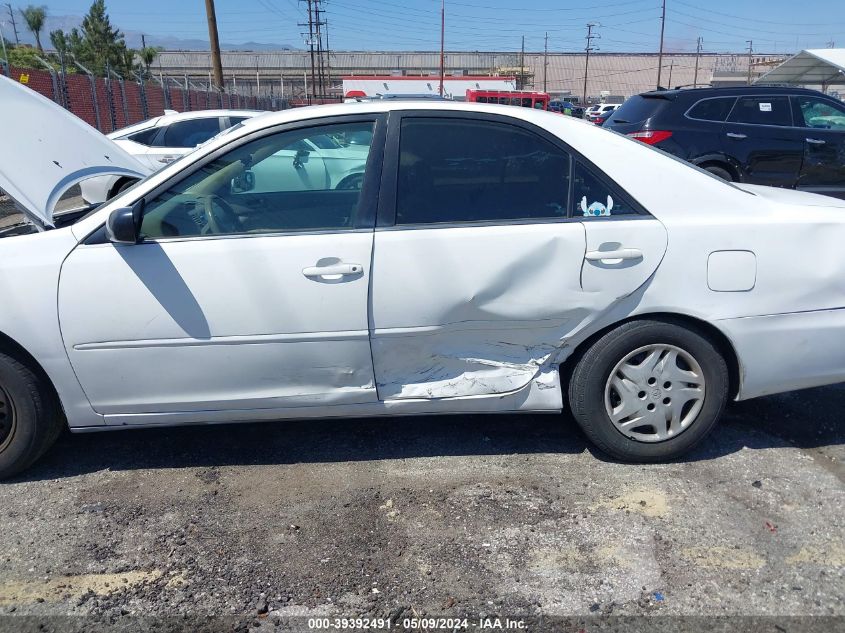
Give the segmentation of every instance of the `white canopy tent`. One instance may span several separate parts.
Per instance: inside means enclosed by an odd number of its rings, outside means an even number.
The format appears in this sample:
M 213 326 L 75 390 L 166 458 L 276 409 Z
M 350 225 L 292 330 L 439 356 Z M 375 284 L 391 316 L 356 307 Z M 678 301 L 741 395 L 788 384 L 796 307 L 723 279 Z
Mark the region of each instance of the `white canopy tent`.
M 754 83 L 761 84 L 779 84 L 809 86 L 820 86 L 825 90 L 828 86 L 845 85 L 845 47 L 836 49 L 810 49 L 804 50 L 788 59 L 775 68 L 758 78 Z

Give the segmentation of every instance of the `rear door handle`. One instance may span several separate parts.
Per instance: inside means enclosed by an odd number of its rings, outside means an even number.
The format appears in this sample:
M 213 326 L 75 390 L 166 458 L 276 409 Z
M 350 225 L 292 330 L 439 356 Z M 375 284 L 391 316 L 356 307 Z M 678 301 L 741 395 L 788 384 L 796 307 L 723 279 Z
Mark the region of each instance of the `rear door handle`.
M 624 248 L 610 251 L 590 251 L 585 254 L 585 259 L 592 261 L 617 260 L 626 260 L 643 259 L 643 254 L 640 249 L 632 248 Z
M 315 266 L 307 267 L 302 270 L 303 275 L 310 278 L 316 277 L 339 276 L 357 275 L 363 273 L 363 266 L 359 264 L 349 263 L 338 263 L 324 266 Z
M 159 158 L 158 161 L 159 163 L 168 164 L 174 161 L 176 157 L 174 156 L 164 156 L 166 157 Z
M 805 138 L 806 142 L 813 145 L 823 145 L 827 142 L 821 139 L 809 138 Z
M 747 134 L 729 132 L 726 135 L 731 138 L 738 139 L 747 139 Z

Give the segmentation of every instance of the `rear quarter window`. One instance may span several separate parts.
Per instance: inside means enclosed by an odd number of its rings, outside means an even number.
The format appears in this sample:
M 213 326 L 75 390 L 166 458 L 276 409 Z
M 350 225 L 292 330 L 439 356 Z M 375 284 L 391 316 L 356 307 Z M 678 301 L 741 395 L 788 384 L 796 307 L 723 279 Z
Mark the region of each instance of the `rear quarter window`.
M 639 123 L 653 117 L 665 107 L 670 101 L 659 97 L 645 97 L 637 95 L 629 98 L 620 106 L 613 111 L 612 120 L 622 122 Z

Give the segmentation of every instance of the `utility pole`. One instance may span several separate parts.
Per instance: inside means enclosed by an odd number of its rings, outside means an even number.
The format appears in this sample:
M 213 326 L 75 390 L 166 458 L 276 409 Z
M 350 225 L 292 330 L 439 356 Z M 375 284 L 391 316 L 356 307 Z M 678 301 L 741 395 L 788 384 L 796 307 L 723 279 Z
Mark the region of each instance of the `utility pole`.
M 524 42 L 524 36 L 523 34 L 521 41 L 520 69 L 520 78 L 519 82 L 518 89 L 524 89 L 526 84 L 525 77 L 524 53 L 525 49 Z
M 582 104 L 586 107 L 587 99 L 588 75 L 590 52 L 595 49 L 592 46 L 592 40 L 600 37 L 593 34 L 592 29 L 600 25 L 596 23 L 588 23 L 587 27 L 586 46 L 585 50 L 586 54 L 585 69 L 583 92 L 583 99 Z
M 543 92 L 547 92 L 547 79 L 548 57 L 548 33 L 546 31 L 544 41 L 544 51 L 543 74 Z
M 670 89 L 671 91 L 672 77 L 674 65 L 674 60 L 671 60 L 670 67 L 668 82 L 668 89 Z
M 11 3 L 6 3 L 6 7 L 8 8 L 8 12 L 10 16 L 10 19 L 13 30 L 15 41 L 16 46 L 20 45 L 19 38 L 14 12 Z
M 222 63 L 219 42 L 214 0 L 205 0 L 208 25 L 213 75 L 215 88 L 220 91 L 224 90 Z
M 441 0 L 441 27 L 440 50 L 440 70 L 439 95 L 442 97 L 444 93 L 445 58 L 445 0 Z
M 300 2 L 305 1 L 307 5 L 308 19 L 308 38 L 307 42 L 309 47 L 311 75 L 311 96 L 316 96 L 317 87 L 316 82 L 315 54 L 314 45 L 314 31 L 313 4 L 313 0 L 300 0 Z M 307 26 L 303 23 L 299 23 L 299 26 Z M 306 97 L 310 96 L 306 92 Z
M 695 64 L 693 89 L 697 87 L 697 82 L 699 66 L 699 61 L 701 53 L 703 41 L 701 35 L 697 39 L 697 44 Z
M 752 76 L 752 65 L 753 43 L 752 39 L 747 41 L 748 47 L 748 64 L 747 81 L 747 85 L 751 85 L 752 81 L 751 82 Z
M 325 97 L 327 93 L 326 86 L 327 82 L 326 71 L 326 65 L 324 55 L 322 28 L 326 23 L 320 16 L 325 12 L 320 7 L 320 0 L 312 0 L 314 7 L 314 18 L 315 33 L 317 48 L 317 65 L 319 80 L 320 97 Z
M 664 47 L 665 18 L 666 16 L 666 0 L 663 0 L 662 5 L 661 25 L 660 36 L 659 50 L 658 65 L 657 84 L 656 88 L 659 90 L 661 86 L 662 63 Z

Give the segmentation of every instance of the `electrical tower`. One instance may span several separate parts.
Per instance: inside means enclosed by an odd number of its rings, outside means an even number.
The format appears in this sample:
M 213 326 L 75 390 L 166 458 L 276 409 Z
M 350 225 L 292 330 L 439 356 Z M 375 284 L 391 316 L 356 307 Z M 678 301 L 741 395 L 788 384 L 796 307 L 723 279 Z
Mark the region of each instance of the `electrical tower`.
M 694 77 L 693 88 L 697 88 L 697 84 L 699 69 L 699 62 L 702 49 L 703 41 L 702 37 L 700 35 L 697 39 L 696 55 L 695 64 Z
M 752 67 L 753 57 L 752 59 L 753 51 L 753 43 L 752 39 L 747 41 L 748 47 L 747 46 L 748 58 L 747 84 L 747 85 L 751 85 L 752 81 Z
M 592 41 L 595 39 L 600 39 L 600 35 L 593 33 L 593 29 L 601 25 L 597 23 L 589 23 L 587 26 L 586 45 L 585 50 L 586 54 L 585 69 L 583 92 L 583 105 L 586 106 L 587 100 L 588 73 L 589 65 L 589 59 L 591 51 L 598 49 L 592 46 Z

